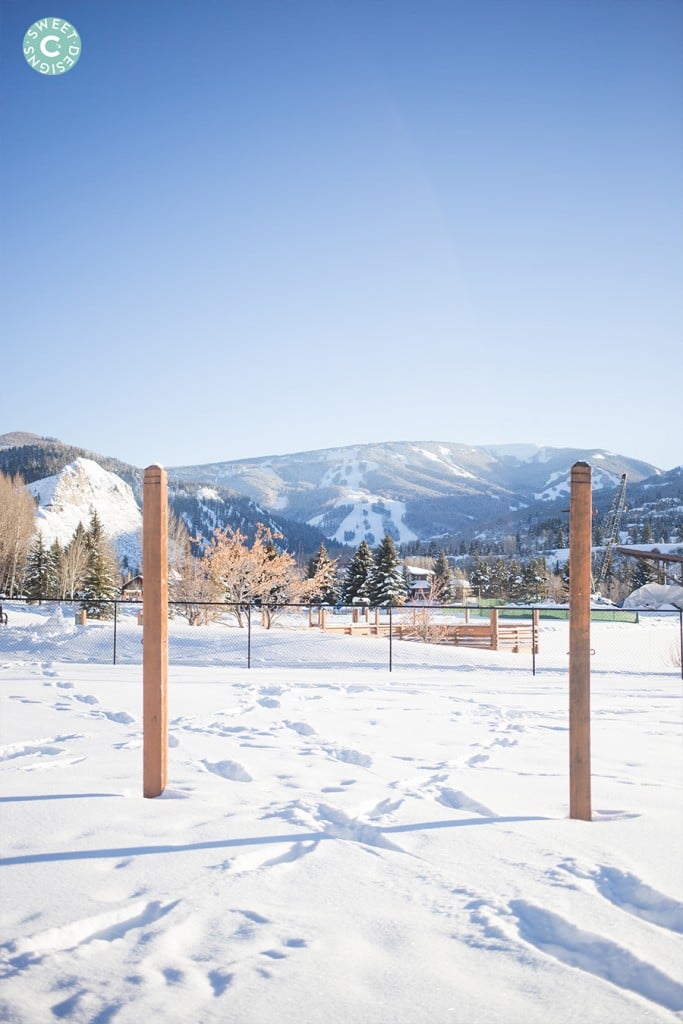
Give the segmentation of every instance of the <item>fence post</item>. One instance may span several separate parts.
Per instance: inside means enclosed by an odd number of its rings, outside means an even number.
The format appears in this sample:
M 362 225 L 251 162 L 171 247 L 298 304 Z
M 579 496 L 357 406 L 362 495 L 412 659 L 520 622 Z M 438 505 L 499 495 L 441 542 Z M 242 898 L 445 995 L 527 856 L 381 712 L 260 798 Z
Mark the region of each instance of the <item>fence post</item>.
M 679 610 L 679 653 L 681 668 L 681 677 L 683 680 L 683 610 Z
M 532 675 L 536 675 L 536 656 L 538 649 L 537 633 L 539 624 L 539 609 L 535 608 L 532 611 Z
M 576 462 L 571 470 L 570 512 L 569 595 L 569 729 L 570 761 L 570 818 L 591 821 L 590 708 L 590 620 L 591 574 L 592 512 L 591 467 L 584 462 Z
M 498 610 L 494 607 L 490 607 L 490 622 L 491 644 L 492 650 L 497 651 L 498 649 L 498 641 L 499 637 L 498 632 Z
M 393 626 L 392 607 L 390 604 L 388 608 L 389 618 L 389 672 L 392 672 L 393 664 Z
M 167 693 L 168 671 L 168 573 L 167 550 L 168 519 L 167 504 L 167 474 L 160 465 L 152 465 L 145 469 L 143 489 L 143 752 L 144 770 L 143 792 L 145 797 L 158 797 L 166 787 L 168 750 L 168 716 Z
M 251 666 L 251 603 L 247 607 L 247 625 L 248 629 L 247 634 L 248 641 L 247 646 L 247 667 L 250 668 Z
M 116 665 L 117 651 L 117 615 L 118 601 L 114 599 L 114 603 L 113 644 L 113 664 Z

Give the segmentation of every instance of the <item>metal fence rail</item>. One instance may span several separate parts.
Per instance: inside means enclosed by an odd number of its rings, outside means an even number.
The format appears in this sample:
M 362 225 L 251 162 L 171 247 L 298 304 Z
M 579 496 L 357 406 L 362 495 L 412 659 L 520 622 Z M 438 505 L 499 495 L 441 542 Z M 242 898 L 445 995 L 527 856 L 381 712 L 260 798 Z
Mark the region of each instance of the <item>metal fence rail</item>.
M 552 607 L 499 607 L 494 613 L 487 607 L 422 605 L 375 609 L 292 605 L 263 608 L 210 603 L 190 606 L 172 601 L 169 610 L 169 662 L 174 665 L 307 668 L 463 670 L 492 663 L 509 673 L 559 672 L 567 668 L 568 642 L 567 609 Z M 48 600 L 33 604 L 20 600 L 3 600 L 0 624 L 0 663 L 34 660 L 83 663 L 142 664 L 142 603 L 126 601 L 109 601 L 107 619 L 86 619 L 77 603 Z M 635 665 L 650 674 L 683 676 L 683 611 L 597 610 L 591 628 L 592 672 L 633 674 Z M 496 623 L 495 643 L 491 642 L 492 620 Z

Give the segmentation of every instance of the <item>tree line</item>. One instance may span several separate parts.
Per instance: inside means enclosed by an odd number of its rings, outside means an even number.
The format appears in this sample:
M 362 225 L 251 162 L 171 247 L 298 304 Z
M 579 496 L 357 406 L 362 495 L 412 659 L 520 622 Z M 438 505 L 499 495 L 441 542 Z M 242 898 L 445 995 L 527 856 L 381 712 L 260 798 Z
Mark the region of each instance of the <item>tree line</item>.
M 216 528 L 208 541 L 190 537 L 183 519 L 171 510 L 169 517 L 169 595 L 190 622 L 197 624 L 222 613 L 211 609 L 211 603 L 226 603 L 240 625 L 249 607 L 261 607 L 264 624 L 270 627 L 278 609 L 287 604 L 312 603 L 379 606 L 400 605 L 411 596 L 405 555 L 388 532 L 374 549 L 363 539 L 349 558 L 332 557 L 323 542 L 307 564 L 287 551 L 277 530 L 260 523 L 248 534 L 238 527 Z M 132 575 L 140 568 L 120 563 L 94 509 L 87 524 L 80 523 L 68 543 L 46 545 L 41 534 L 35 532 L 35 502 L 20 476 L 0 474 L 0 595 L 26 597 L 30 600 L 56 598 L 78 602 L 90 617 L 105 617 L 113 613 L 113 601 L 120 596 L 123 570 Z M 468 576 L 473 596 L 522 603 L 566 599 L 568 588 L 567 562 L 549 566 L 543 556 L 518 557 L 518 538 L 512 535 L 501 542 L 500 554 L 480 553 L 452 556 L 432 542 L 421 550 L 414 544 L 413 560 L 429 570 L 429 586 L 424 596 L 431 604 L 453 601 L 457 560 L 460 575 Z M 611 559 L 604 595 L 618 602 L 638 586 L 657 578 L 655 567 L 617 557 Z

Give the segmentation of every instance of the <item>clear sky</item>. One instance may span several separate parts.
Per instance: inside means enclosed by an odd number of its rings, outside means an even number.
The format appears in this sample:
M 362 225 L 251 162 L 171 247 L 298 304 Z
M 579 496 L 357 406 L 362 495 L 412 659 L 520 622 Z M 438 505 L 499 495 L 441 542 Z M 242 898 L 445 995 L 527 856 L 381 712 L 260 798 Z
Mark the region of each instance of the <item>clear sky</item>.
M 681 295 L 683 276 L 683 4 L 673 0 L 89 0 L 1 0 L 2 314 L 0 431 L 31 430 L 144 466 L 157 461 L 169 466 L 378 441 L 424 439 L 476 444 L 514 442 L 606 448 L 669 468 L 683 462 Z M 30 24 L 47 14 L 71 21 L 83 41 L 75 68 L 56 77 L 39 74 L 25 62 L 21 43 Z

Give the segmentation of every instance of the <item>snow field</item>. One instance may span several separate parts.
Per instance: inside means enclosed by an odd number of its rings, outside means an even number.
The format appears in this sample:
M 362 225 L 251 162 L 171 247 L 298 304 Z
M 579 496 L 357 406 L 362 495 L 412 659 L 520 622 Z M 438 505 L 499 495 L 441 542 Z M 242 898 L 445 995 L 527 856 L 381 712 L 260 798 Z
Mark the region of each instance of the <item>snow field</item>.
M 648 675 L 634 649 L 631 673 L 596 673 L 592 684 L 593 822 L 568 821 L 567 677 L 560 669 L 535 676 L 507 669 L 517 656 L 470 650 L 457 670 L 325 668 L 170 667 L 169 785 L 162 798 L 143 800 L 140 666 L 68 664 L 47 659 L 0 664 L 2 813 L 2 912 L 0 1017 L 8 1021 L 132 1022 L 153 1014 L 172 1022 L 400 1022 L 639 1022 L 683 1020 L 683 758 L 680 679 L 670 673 Z M 284 633 L 277 642 L 295 647 L 289 657 L 313 657 L 301 635 Z M 557 623 L 558 651 L 565 638 Z

